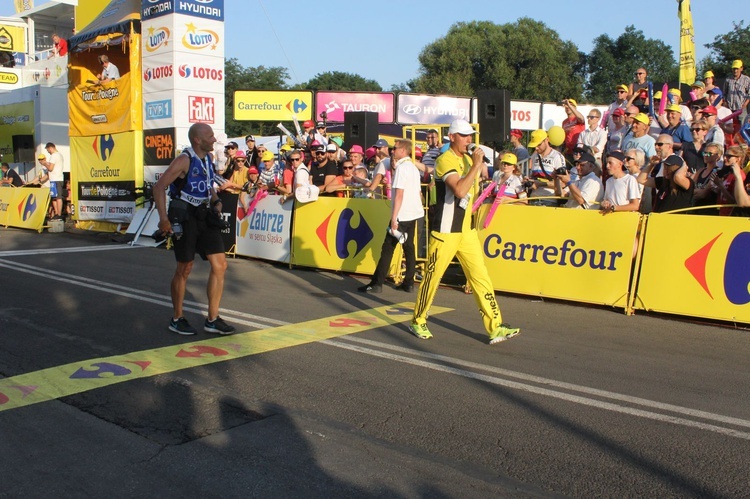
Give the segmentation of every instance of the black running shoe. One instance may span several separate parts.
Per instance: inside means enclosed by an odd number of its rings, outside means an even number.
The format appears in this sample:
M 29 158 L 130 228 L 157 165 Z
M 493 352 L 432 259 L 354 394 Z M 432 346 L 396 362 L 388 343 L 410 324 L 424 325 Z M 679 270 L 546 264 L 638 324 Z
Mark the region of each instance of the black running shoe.
M 227 324 L 221 317 L 218 317 L 214 320 L 210 322 L 207 318 L 204 324 L 204 332 L 211 333 L 223 335 L 227 335 L 231 334 L 235 332 L 235 328 Z
M 181 335 L 195 335 L 197 332 L 189 323 L 184 317 L 179 317 L 181 318 L 171 320 L 168 328 L 171 331 Z

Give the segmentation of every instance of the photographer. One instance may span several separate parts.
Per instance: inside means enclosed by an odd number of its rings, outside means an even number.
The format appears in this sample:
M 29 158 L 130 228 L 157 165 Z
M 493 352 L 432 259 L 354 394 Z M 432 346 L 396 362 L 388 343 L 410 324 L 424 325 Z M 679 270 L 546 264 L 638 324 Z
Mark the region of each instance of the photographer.
M 530 176 L 526 181 L 524 185 L 532 189 L 528 198 L 551 197 L 555 196 L 553 183 L 554 179 L 553 175 L 555 171 L 562 171 L 559 169 L 565 169 L 566 161 L 563 155 L 552 147 L 549 142 L 548 135 L 543 129 L 533 131 L 528 146 L 531 148 L 535 148 L 535 152 L 531 155 L 530 162 L 531 167 Z M 559 202 L 555 199 L 530 200 L 530 204 L 534 205 L 551 206 L 557 206 Z M 577 174 L 573 176 L 577 179 Z
M 173 307 L 173 317 L 169 325 L 169 330 L 182 335 L 195 335 L 196 331 L 183 315 L 183 304 L 188 276 L 192 269 L 196 252 L 211 265 L 207 286 L 208 304 L 208 316 L 204 324 L 204 331 L 223 335 L 232 333 L 235 329 L 219 318 L 219 305 L 223 291 L 224 279 L 227 266 L 221 229 L 225 225 L 221 216 L 221 201 L 211 183 L 215 173 L 210 153 L 216 140 L 212 129 L 208 124 L 198 123 L 189 127 L 188 136 L 191 146 L 175 158 L 154 186 L 154 199 L 159 218 L 158 230 L 173 237 L 177 267 L 171 282 L 171 292 Z M 166 193 L 168 188 L 172 201 L 167 212 Z
M 576 167 L 579 177 L 577 181 L 572 180 L 566 169 L 563 174 L 562 169 L 554 174 L 555 192 L 557 196 L 564 196 L 562 190 L 565 185 L 569 190 L 568 195 L 569 199 L 564 206 L 568 208 L 589 209 L 599 209 L 599 204 L 603 197 L 604 191 L 595 157 L 588 153 L 583 153 L 575 162 Z

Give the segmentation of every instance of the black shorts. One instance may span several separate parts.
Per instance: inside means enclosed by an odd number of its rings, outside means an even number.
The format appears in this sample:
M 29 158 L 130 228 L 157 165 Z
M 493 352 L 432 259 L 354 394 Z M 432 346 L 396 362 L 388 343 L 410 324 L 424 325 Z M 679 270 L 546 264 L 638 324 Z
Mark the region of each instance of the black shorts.
M 203 260 L 207 259 L 206 255 L 221 253 L 225 253 L 223 238 L 219 228 L 208 226 L 205 220 L 199 220 L 195 215 L 195 209 L 190 209 L 191 213 L 187 222 L 183 223 L 183 235 L 179 240 L 175 239 L 174 244 L 175 257 L 178 262 L 192 262 L 197 252 Z

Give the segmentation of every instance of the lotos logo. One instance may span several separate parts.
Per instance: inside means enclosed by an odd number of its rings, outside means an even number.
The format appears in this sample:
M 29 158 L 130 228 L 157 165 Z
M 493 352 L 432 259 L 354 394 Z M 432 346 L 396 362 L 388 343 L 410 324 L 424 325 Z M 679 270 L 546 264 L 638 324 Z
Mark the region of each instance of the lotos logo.
M 750 261 L 747 257 L 750 252 L 750 232 L 743 232 L 736 235 L 730 244 L 724 263 L 723 288 L 725 296 L 733 305 L 744 305 L 750 302 L 750 292 L 747 287 L 750 282 Z M 707 281 L 707 261 L 713 247 L 722 234 L 719 234 L 696 252 L 685 260 L 685 267 L 702 287 L 712 300 L 714 298 Z
M 336 224 L 335 245 L 336 255 L 342 260 L 350 257 L 349 248 L 349 243 L 353 241 L 356 243 L 356 249 L 353 258 L 360 254 L 373 238 L 374 234 L 364 218 L 362 212 L 358 212 L 359 218 L 359 222 L 356 228 L 352 226 L 352 220 L 354 216 L 354 211 L 349 208 L 345 208 L 341 213 Z M 328 242 L 328 231 L 331 219 L 333 216 L 334 212 L 331 213 L 316 230 L 316 233 L 329 255 L 331 254 Z
M 168 46 L 171 34 L 169 29 L 166 27 L 157 27 L 159 28 L 149 27 L 145 39 L 145 47 L 148 52 L 156 52 L 159 48 Z
M 215 50 L 219 42 L 219 34 L 212 30 L 199 29 L 192 23 L 186 24 L 187 31 L 182 40 L 182 45 L 191 50 L 201 50 L 206 48 L 210 48 L 210 50 Z
M 203 67 L 191 66 L 187 64 L 179 65 L 178 72 L 179 76 L 183 78 L 191 78 L 218 81 L 223 81 L 223 70 Z
M 173 74 L 173 65 L 166 65 L 153 68 L 146 68 L 144 71 L 144 81 L 148 82 L 149 81 L 158 79 L 171 77 Z
M 95 138 L 92 144 L 92 147 L 97 155 L 97 156 L 101 157 L 102 161 L 106 161 L 110 158 L 115 145 L 114 138 L 113 140 L 112 135 L 102 135 Z
M 23 198 L 19 204 L 17 208 L 19 217 L 24 222 L 30 219 L 36 210 L 37 206 L 35 195 L 32 193 Z
M 291 102 L 287 103 L 286 108 L 296 114 L 300 112 L 305 110 L 307 108 L 307 104 L 299 99 L 295 99 L 294 101 L 289 101 Z

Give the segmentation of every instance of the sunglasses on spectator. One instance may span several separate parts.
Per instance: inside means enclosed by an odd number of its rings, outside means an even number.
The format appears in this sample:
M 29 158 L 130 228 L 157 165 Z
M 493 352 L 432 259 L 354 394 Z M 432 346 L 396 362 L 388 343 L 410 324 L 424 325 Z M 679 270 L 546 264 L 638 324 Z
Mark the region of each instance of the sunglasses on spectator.
M 711 152 L 705 151 L 701 154 L 704 156 L 708 157 L 709 156 L 713 156 L 718 154 L 715 152 Z
M 292 161 L 299 161 L 302 159 L 299 157 L 295 157 L 293 158 L 289 158 L 291 162 Z
M 598 116 L 587 116 L 587 119 L 597 119 L 600 117 Z
M 625 161 L 635 161 L 635 159 L 636 158 L 627 156 L 623 159 L 625 159 Z
M 722 155 L 726 158 L 735 158 L 740 156 L 735 155 L 727 154 Z
M 639 113 L 625 113 L 625 116 L 635 116 Z
M 501 162 L 501 165 L 504 166 L 515 166 L 514 164 L 506 162 Z
M 625 90 L 618 90 L 617 93 L 627 93 L 627 91 Z
M 665 145 L 667 143 L 660 142 L 656 142 L 655 145 L 660 147 Z
M 351 166 L 345 166 L 344 165 L 343 170 L 351 170 L 355 167 Z
M 325 155 L 325 152 L 321 151 L 317 151 L 313 154 L 318 155 Z
M 692 127 L 691 132 L 696 132 L 696 133 L 698 132 L 705 131 L 704 129 L 700 128 L 693 128 Z
M 637 72 L 634 74 L 639 75 L 644 75 L 647 73 L 643 72 Z

